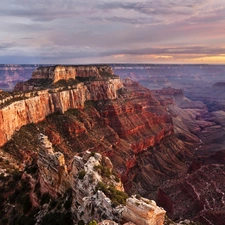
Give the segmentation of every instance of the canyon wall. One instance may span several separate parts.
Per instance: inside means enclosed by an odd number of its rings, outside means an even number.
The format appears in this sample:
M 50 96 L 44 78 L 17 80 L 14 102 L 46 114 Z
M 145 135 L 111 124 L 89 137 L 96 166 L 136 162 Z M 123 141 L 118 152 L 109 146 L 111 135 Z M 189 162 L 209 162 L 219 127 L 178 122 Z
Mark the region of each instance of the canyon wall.
M 123 87 L 121 80 L 118 78 L 108 79 L 105 81 L 101 80 L 83 83 L 83 82 L 77 84 L 71 87 L 63 88 L 59 88 L 35 91 L 27 93 L 21 93 L 1 98 L 0 103 L 1 106 L 0 111 L 0 146 L 4 145 L 11 138 L 15 131 L 19 130 L 23 126 L 27 124 L 40 122 L 48 115 L 54 113 L 63 113 L 71 108 L 83 108 L 86 101 L 93 100 L 116 99 L 118 90 Z M 55 80 L 63 78 L 66 76 L 68 78 L 73 73 L 70 71 L 76 71 L 71 67 L 65 67 L 63 70 L 61 66 L 56 68 L 62 69 L 61 72 L 55 70 L 54 77 Z M 38 69 L 34 72 L 32 77 L 38 80 L 41 76 L 45 77 L 46 72 L 51 79 L 52 66 Z M 90 71 L 90 76 L 93 76 L 94 67 L 89 68 L 88 66 L 85 72 L 84 67 L 77 67 L 78 75 L 84 74 L 85 77 Z M 66 71 L 66 75 L 62 75 L 62 71 Z M 44 72 L 37 75 L 37 71 Z M 95 71 L 99 71 L 98 67 Z

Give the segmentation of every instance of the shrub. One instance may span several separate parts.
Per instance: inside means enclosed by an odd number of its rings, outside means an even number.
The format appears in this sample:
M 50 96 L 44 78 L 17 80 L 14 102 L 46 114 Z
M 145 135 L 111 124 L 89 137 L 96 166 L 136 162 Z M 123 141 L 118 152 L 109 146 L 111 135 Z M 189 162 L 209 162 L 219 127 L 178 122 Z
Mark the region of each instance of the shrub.
M 58 202 L 57 200 L 53 199 L 52 199 L 49 204 L 50 209 L 54 209 L 56 206 Z
M 128 197 L 128 195 L 124 192 L 118 190 L 113 186 L 111 186 L 107 187 L 104 183 L 100 182 L 99 181 L 96 187 L 96 191 L 99 190 L 101 190 L 105 195 L 111 199 L 112 203 L 114 206 L 118 206 L 120 204 L 126 205 L 124 204 L 126 204 L 126 200 Z
M 20 172 L 17 170 L 16 169 L 13 173 L 13 180 L 15 181 L 19 181 L 21 178 L 21 172 Z
M 98 223 L 94 220 L 93 220 L 89 222 L 88 225 L 98 225 Z
M 81 181 L 84 177 L 86 173 L 85 170 L 81 170 L 78 174 L 78 179 L 81 179 Z
M 64 203 L 64 207 L 67 211 L 68 210 L 71 208 L 72 202 L 72 198 L 68 198 L 68 200 Z
M 79 220 L 78 223 L 78 225 L 85 225 L 85 222 L 83 220 Z
M 108 178 L 111 178 L 109 177 L 113 174 L 111 173 L 109 168 L 101 165 L 96 165 L 98 166 L 94 166 L 95 171 L 96 170 L 100 170 L 101 176 Z
M 10 188 L 14 188 L 16 186 L 16 182 L 13 180 L 11 180 L 8 184 L 9 189 Z
M 34 218 L 31 218 L 27 216 L 23 215 L 22 215 L 19 217 L 18 218 L 15 222 L 14 224 L 17 225 L 34 225 L 36 222 Z
M 95 156 L 95 152 L 91 152 L 91 153 L 90 157 L 94 157 Z

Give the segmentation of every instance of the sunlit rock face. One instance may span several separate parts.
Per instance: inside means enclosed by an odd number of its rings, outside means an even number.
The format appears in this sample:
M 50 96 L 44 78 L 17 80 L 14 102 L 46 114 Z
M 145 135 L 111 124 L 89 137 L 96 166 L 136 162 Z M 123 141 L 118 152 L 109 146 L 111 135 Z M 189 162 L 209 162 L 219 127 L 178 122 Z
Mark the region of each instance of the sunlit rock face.
M 79 83 L 74 86 L 68 87 L 66 91 L 65 88 L 57 88 L 35 91 L 27 93 L 19 93 L 7 96 L 0 100 L 2 107 L 0 110 L 0 146 L 10 139 L 14 132 L 19 129 L 24 125 L 31 123 L 36 123 L 41 121 L 48 115 L 54 113 L 63 113 L 69 109 L 74 108 L 80 109 L 84 107 L 84 102 L 91 100 L 98 101 L 96 100 L 116 99 L 118 95 L 117 92 L 123 86 L 119 77 L 113 78 L 114 79 L 108 78 L 105 81 L 101 80 L 84 83 Z M 85 76 L 89 75 L 92 76 L 94 72 L 102 70 L 112 72 L 108 67 L 104 68 L 91 67 L 60 67 L 45 67 L 37 69 L 34 73 L 34 79 L 44 79 L 47 77 L 50 79 L 68 79 L 75 74 L 76 70 L 79 68 L 79 76 Z M 63 68 L 64 73 L 69 75 L 62 75 L 58 72 Z
M 56 82 L 59 80 L 66 80 L 80 78 L 94 77 L 95 78 L 101 78 L 101 77 L 100 73 L 103 72 L 111 74 L 113 74 L 113 71 L 111 67 L 107 66 L 64 66 L 60 65 L 58 66 L 44 67 L 40 67 L 35 70 L 32 75 L 32 79 L 50 79 L 54 82 Z
M 52 82 L 55 82 L 61 79 L 63 79 L 67 80 L 71 78 L 71 79 L 75 79 L 76 75 L 76 68 L 71 66 L 57 66 L 55 67 L 40 67 L 35 70 L 32 75 L 32 78 L 35 79 L 50 79 L 54 81 Z
M 123 213 L 123 217 L 129 221 L 130 221 L 138 225 L 163 225 L 166 212 L 163 208 L 158 207 L 155 202 L 144 198 L 137 199 L 134 195 L 133 197 L 127 199 L 126 205 L 124 210 Z

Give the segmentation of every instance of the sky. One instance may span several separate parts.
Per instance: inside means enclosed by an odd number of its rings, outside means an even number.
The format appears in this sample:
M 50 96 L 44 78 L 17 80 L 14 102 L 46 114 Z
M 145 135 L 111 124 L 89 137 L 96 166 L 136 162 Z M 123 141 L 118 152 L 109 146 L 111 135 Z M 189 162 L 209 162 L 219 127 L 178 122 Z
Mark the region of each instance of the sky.
M 9 0 L 5 1 L 1 0 L 0 15 L 1 26 L 0 33 L 0 64 L 70 64 L 118 63 L 177 63 L 181 64 L 192 63 L 225 64 L 225 0 L 123 0 L 116 1 L 106 0 Z

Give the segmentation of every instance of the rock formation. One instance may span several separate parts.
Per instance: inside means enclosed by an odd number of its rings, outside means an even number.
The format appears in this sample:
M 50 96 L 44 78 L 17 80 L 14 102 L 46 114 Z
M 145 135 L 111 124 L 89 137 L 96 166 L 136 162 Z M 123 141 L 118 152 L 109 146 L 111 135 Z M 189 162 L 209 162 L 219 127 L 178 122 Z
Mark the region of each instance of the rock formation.
M 58 112 L 63 113 L 71 108 L 83 108 L 86 101 L 93 100 L 116 99 L 118 90 L 123 87 L 121 80 L 117 77 L 112 78 L 108 78 L 106 82 L 101 80 L 85 83 L 80 83 L 72 87 L 67 87 L 67 91 L 63 88 L 56 88 L 39 91 L 34 91 L 26 94 L 26 93 L 13 94 L 13 95 L 6 98 L 2 98 L 0 101 L 1 108 L 0 111 L 0 146 L 6 143 L 12 136 L 15 131 L 20 129 L 23 126 L 30 123 L 36 123 L 42 121 L 47 115 Z M 39 69 L 44 73 L 43 77 L 45 75 L 44 71 L 50 71 L 53 67 L 48 67 L 46 68 Z M 90 70 L 85 71 L 81 69 L 79 70 L 85 72 L 85 77 Z M 58 75 L 56 79 L 61 79 Z M 81 72 L 79 72 L 79 74 L 84 74 Z
M 123 211 L 123 217 L 128 221 L 132 221 L 139 225 L 143 224 L 162 225 L 164 220 L 165 211 L 162 209 L 156 206 L 155 202 L 142 198 L 140 200 L 133 198 L 128 198 L 125 207 L 121 205 L 115 207 L 113 202 L 117 194 L 123 192 L 123 186 L 120 180 L 117 180 L 115 176 L 112 172 L 112 165 L 109 159 L 97 153 L 92 153 L 88 151 L 74 157 L 70 163 L 68 172 L 63 153 L 55 152 L 47 137 L 40 133 L 39 140 L 39 154 L 37 164 L 38 164 L 39 174 L 40 189 L 42 193 L 49 193 L 53 198 L 57 198 L 57 193 L 65 194 L 68 189 L 72 189 L 72 196 L 71 213 L 77 216 L 73 217 L 74 222 L 83 221 L 86 223 L 92 220 L 101 221 L 105 218 L 106 219 L 112 220 L 120 222 Z M 42 217 L 49 213 L 45 211 Z M 102 173 L 103 169 L 108 172 Z M 44 219 L 39 218 L 39 222 Z
M 61 152 L 54 152 L 54 150 L 52 147 L 52 143 L 48 140 L 47 136 L 40 134 L 39 139 L 39 151 L 38 153 L 39 155 L 37 163 L 38 167 L 40 171 L 39 175 L 41 187 L 41 192 L 43 193 L 47 192 L 56 197 L 56 193 L 65 193 L 69 186 L 68 172 L 64 156 Z
M 158 207 L 155 202 L 144 198 L 137 199 L 135 196 L 131 196 L 133 197 L 127 199 L 125 208 L 124 209 L 123 213 L 123 217 L 129 221 L 130 221 L 137 225 L 163 225 L 166 211 L 162 208 Z
M 35 90 L 41 88 L 43 88 L 43 86 L 48 87 L 49 85 L 54 86 L 54 84 L 60 81 L 70 81 L 70 83 L 82 81 L 105 80 L 107 80 L 109 77 L 118 78 L 118 77 L 114 75 L 112 68 L 109 66 L 63 66 L 57 65 L 59 66 L 39 67 L 32 73 L 32 75 L 31 79 L 25 82 L 20 82 L 15 86 L 14 90 L 19 91 L 28 91 Z

